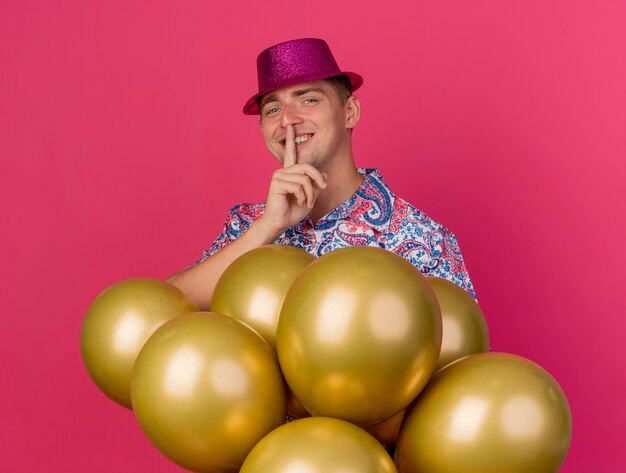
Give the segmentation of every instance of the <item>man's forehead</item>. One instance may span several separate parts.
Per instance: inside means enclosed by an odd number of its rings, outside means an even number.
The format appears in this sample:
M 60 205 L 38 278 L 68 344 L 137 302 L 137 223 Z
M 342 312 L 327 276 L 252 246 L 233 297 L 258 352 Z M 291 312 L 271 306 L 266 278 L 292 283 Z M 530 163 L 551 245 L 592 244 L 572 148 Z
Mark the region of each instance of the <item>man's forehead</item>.
M 285 87 L 266 93 L 259 98 L 259 103 L 262 105 L 274 100 L 280 100 L 281 97 L 286 97 L 299 94 L 304 91 L 315 91 L 323 93 L 327 93 L 329 85 L 323 80 L 318 80 L 320 81 L 307 82 Z

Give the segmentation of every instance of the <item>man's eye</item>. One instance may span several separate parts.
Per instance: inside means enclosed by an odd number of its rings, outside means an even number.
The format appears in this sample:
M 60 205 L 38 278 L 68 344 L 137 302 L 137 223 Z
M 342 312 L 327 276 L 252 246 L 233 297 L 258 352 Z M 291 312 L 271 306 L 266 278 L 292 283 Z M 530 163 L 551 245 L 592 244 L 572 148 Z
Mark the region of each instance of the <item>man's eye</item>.
M 318 102 L 318 100 L 313 98 L 308 98 L 304 100 L 304 103 L 314 103 Z
M 267 116 L 272 115 L 278 111 L 278 109 L 277 107 L 274 107 L 269 109 L 265 112 L 266 117 Z

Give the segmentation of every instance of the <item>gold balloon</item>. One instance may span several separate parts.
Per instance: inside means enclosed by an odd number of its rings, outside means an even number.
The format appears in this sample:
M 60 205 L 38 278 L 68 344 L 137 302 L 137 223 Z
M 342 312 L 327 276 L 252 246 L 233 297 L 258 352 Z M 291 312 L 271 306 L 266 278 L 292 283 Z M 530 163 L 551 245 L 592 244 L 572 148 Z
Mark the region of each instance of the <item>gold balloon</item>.
M 502 353 L 485 353 L 470 356 L 454 362 L 435 374 L 406 417 L 398 441 L 395 460 L 400 473 L 535 473 L 555 473 L 566 456 L 571 437 L 571 414 L 566 397 L 554 378 L 534 362 L 515 355 Z
M 215 473 L 236 472 L 254 445 L 265 435 L 280 425 L 285 419 L 285 402 L 284 383 L 275 354 L 269 345 L 253 330 L 229 316 L 208 312 L 195 312 L 177 318 L 161 326 L 145 344 L 138 356 L 132 378 L 132 399 L 133 409 L 143 431 L 160 452 L 179 465 L 197 472 Z
M 370 435 L 363 430 L 347 422 L 338 419 L 322 417 L 312 417 L 293 421 L 278 428 L 262 439 L 254 448 L 246 459 L 239 473 L 395 473 L 396 469 L 391 459 L 383 447 Z
M 281 305 L 292 282 L 315 257 L 303 250 L 295 247 L 283 245 L 266 245 L 250 251 L 237 258 L 222 274 L 215 288 L 210 307 L 211 311 L 229 315 L 247 324 L 256 330 L 276 350 L 276 328 Z
M 364 429 L 382 443 L 388 445 L 397 443 L 398 438 L 401 427 L 406 411 L 407 410 L 403 410 L 383 422 L 370 427 L 364 427 Z
M 310 264 L 292 284 L 282 306 L 277 331 L 277 350 L 282 370 L 290 388 L 307 411 L 314 415 L 340 418 L 359 425 L 374 425 L 387 419 L 407 406 L 423 388 L 431 374 L 438 358 L 441 340 L 441 319 L 438 305 L 432 290 L 420 272 L 406 260 L 386 250 L 370 247 L 347 247 L 327 254 Z
M 101 391 L 114 401 L 131 409 L 130 390 L 132 369 L 141 346 L 160 325 L 176 316 L 197 310 L 196 306 L 177 288 L 169 283 L 154 279 L 134 278 L 114 284 L 101 293 L 90 306 L 82 323 L 80 344 L 83 360 L 90 376 Z
M 487 325 L 482 311 L 475 300 L 462 288 L 450 281 L 436 277 L 428 277 L 427 280 L 434 291 L 440 305 L 443 325 L 441 351 L 437 365 L 436 371 L 453 361 L 469 355 L 476 354 L 489 351 L 489 335 Z

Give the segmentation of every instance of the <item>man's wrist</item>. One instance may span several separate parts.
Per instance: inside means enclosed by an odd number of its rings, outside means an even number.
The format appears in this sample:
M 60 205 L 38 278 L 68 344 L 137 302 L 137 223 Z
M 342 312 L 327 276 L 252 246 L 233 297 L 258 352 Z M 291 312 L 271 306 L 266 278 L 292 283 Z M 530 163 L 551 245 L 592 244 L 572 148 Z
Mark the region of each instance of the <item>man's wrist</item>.
M 251 236 L 254 235 L 255 239 L 258 239 L 260 244 L 268 244 L 273 243 L 283 232 L 284 234 L 285 229 L 277 228 L 273 225 L 262 218 L 252 223 L 247 233 L 253 232 Z

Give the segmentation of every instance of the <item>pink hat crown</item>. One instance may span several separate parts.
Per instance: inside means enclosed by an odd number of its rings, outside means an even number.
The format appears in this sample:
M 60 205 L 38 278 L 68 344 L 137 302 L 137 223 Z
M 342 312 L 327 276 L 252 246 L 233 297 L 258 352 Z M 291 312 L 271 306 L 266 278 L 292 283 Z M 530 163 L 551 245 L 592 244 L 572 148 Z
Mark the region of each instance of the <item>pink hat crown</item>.
M 277 89 L 301 83 L 319 80 L 339 75 L 347 75 L 354 91 L 363 84 L 362 76 L 351 72 L 341 71 L 328 45 L 324 40 L 313 38 L 303 38 L 280 43 L 270 47 L 261 52 L 257 58 L 258 92 L 247 101 L 243 109 L 244 114 L 252 115 L 260 113 L 257 101 L 258 97 Z

